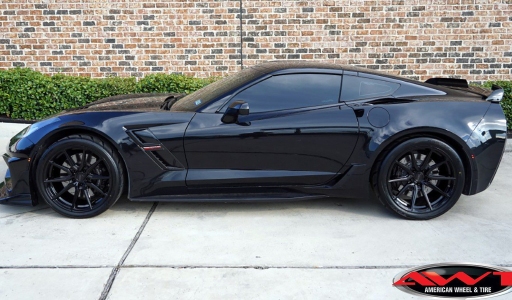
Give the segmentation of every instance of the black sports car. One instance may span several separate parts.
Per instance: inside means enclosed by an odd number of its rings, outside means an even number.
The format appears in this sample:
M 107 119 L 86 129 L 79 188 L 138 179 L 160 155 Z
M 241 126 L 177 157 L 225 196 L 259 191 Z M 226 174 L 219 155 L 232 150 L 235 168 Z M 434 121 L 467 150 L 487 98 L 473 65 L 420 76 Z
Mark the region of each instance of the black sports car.
M 43 200 L 61 215 L 77 218 L 96 216 L 111 207 L 125 190 L 132 201 L 273 201 L 309 199 L 325 197 L 367 197 L 370 186 L 384 205 L 403 217 L 411 219 L 430 219 L 445 213 L 454 205 L 462 194 L 473 195 L 486 189 L 492 181 L 504 152 L 506 137 L 506 121 L 499 103 L 504 91 L 497 86 L 493 92 L 469 86 L 464 79 L 433 78 L 424 83 L 353 67 L 301 62 L 270 62 L 246 69 L 184 97 L 170 96 L 162 105 L 139 108 L 130 101 L 104 103 L 61 114 L 33 124 L 12 138 L 4 158 L 9 167 L 0 194 L 3 203 L 37 204 Z

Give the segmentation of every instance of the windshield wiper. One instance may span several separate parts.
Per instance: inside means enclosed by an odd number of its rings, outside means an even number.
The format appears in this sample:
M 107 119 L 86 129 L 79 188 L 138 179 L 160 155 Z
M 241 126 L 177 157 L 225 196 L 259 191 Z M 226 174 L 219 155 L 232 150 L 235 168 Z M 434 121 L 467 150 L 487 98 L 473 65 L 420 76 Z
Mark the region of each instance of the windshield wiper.
M 166 98 L 160 107 L 160 109 L 165 110 L 170 110 L 172 106 L 173 105 L 180 99 L 184 96 L 185 96 L 185 94 L 181 94 L 179 95 L 172 95 Z

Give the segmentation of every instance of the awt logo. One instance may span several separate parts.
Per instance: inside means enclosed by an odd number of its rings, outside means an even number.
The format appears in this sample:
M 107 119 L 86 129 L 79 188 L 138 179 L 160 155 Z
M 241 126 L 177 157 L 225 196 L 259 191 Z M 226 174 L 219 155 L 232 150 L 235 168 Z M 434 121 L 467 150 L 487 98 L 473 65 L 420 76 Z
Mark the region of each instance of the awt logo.
M 463 263 L 447 263 L 443 264 L 436 264 L 417 267 L 398 274 L 393 281 L 394 286 L 405 292 L 417 295 L 438 297 L 455 298 L 470 298 L 474 299 L 501 295 L 508 292 L 512 289 L 512 271 L 500 267 Z

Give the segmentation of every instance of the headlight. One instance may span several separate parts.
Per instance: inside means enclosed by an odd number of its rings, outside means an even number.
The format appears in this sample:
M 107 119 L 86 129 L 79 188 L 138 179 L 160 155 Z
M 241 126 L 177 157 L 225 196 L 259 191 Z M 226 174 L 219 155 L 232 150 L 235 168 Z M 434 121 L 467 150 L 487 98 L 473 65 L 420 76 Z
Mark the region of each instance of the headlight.
M 19 140 L 21 140 L 27 133 L 30 129 L 32 125 L 29 125 L 17 134 L 12 137 L 7 147 L 7 152 L 11 152 L 12 153 L 16 152 L 16 146 Z
M 28 145 L 33 144 L 29 137 L 33 133 L 37 130 L 50 124 L 60 121 L 60 118 L 50 118 L 33 124 L 28 126 L 12 137 L 7 148 L 7 152 L 16 153 L 19 149 L 18 145 L 21 143 L 21 147 L 22 149 Z

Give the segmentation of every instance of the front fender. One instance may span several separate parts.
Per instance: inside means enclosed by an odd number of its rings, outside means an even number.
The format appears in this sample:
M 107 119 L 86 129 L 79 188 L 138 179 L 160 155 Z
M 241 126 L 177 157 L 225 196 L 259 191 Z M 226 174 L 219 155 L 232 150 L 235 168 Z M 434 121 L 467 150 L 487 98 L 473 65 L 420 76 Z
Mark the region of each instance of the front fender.
M 58 116 L 58 121 L 51 123 L 32 132 L 28 137 L 33 143 L 29 151 L 25 151 L 33 160 L 30 173 L 31 175 L 30 182 L 33 182 L 33 175 L 39 159 L 47 146 L 61 138 L 73 134 L 93 133 L 109 142 L 116 148 L 122 159 L 126 168 L 128 179 L 128 191 L 129 198 L 139 197 L 147 191 L 155 187 L 155 178 L 165 177 L 171 171 L 160 168 L 150 156 L 138 146 L 126 132 L 126 129 L 163 128 L 171 124 L 188 124 L 194 114 L 189 112 L 177 113 L 164 111 L 158 112 L 103 111 L 101 112 L 84 112 Z M 183 137 L 184 132 L 173 132 L 179 138 Z M 37 202 L 36 194 L 32 192 L 34 201 Z M 31 190 L 35 191 L 34 185 Z M 154 168 L 148 167 L 154 165 Z

